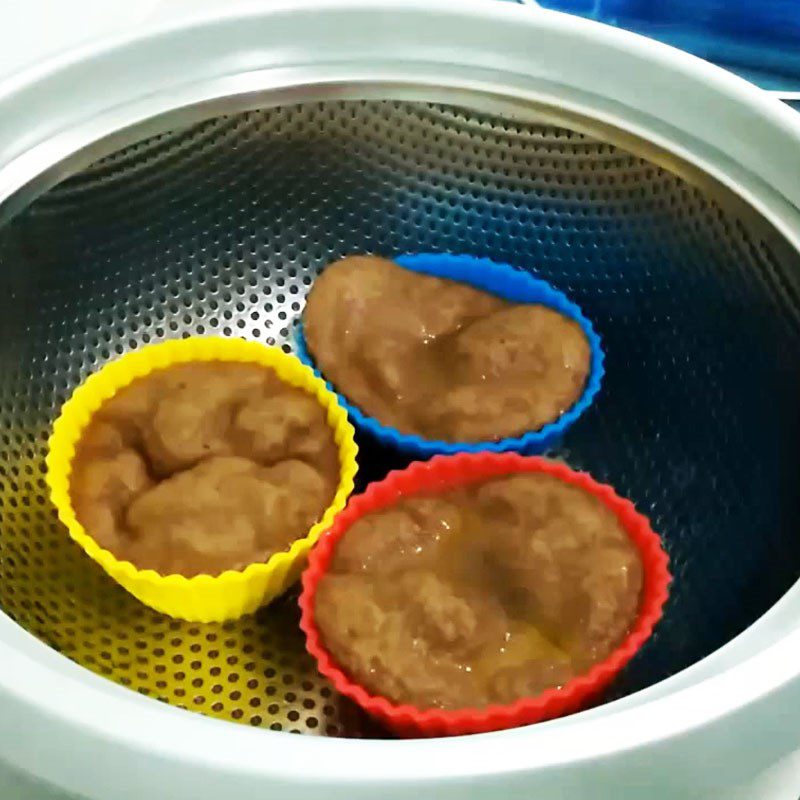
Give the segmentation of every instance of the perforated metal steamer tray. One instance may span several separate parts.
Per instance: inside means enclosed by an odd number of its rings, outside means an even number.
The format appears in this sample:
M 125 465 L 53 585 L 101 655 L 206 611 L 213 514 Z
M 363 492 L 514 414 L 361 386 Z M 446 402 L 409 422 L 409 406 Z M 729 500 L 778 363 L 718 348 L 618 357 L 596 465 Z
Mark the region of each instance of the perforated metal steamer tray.
M 214 88 L 214 98 L 188 111 L 154 103 L 143 128 L 104 123 L 84 146 L 43 171 L 20 167 L 32 179 L 4 200 L 0 233 L 0 608 L 18 625 L 81 666 L 157 701 L 249 726 L 317 736 L 379 738 L 385 736 L 325 684 L 304 652 L 292 595 L 235 624 L 202 625 L 171 620 L 146 609 L 105 577 L 58 526 L 44 490 L 43 464 L 50 425 L 70 391 L 107 360 L 146 343 L 193 334 L 240 336 L 290 348 L 291 329 L 314 277 L 327 262 L 350 252 L 448 251 L 485 256 L 534 271 L 578 302 L 603 336 L 608 369 L 602 393 L 556 454 L 633 499 L 665 539 L 675 579 L 669 604 L 655 635 L 605 699 L 631 703 L 644 690 L 700 661 L 760 620 L 800 576 L 798 427 L 800 420 L 800 256 L 779 223 L 687 158 L 627 130 L 545 98 L 502 100 L 495 90 L 434 86 L 453 77 L 444 66 L 423 82 L 405 66 L 407 80 L 313 81 L 294 91 L 253 91 L 253 83 Z M 364 442 L 362 480 L 376 479 L 398 463 Z M 529 29 L 545 49 L 575 23 L 556 22 Z M 500 14 L 509 52 L 524 18 L 506 8 Z M 441 35 L 456 19 L 443 5 L 426 16 L 427 25 Z M 396 18 L 390 41 L 412 41 L 411 26 Z M 382 27 L 373 20 L 366 40 L 379 49 Z M 279 36 L 281 19 L 269 19 L 260 36 Z M 158 77 L 143 66 L 138 79 L 156 91 Z M 473 10 L 475 30 L 497 23 Z M 240 20 L 241 52 L 254 20 Z M 764 211 L 773 195 L 764 190 L 759 205 Z M 136 64 L 151 64 L 143 49 Z
M 290 348 L 290 330 L 316 274 L 328 261 L 352 252 L 454 251 L 492 257 L 534 271 L 577 299 L 605 337 L 609 374 L 601 399 L 555 454 L 613 484 L 648 514 L 667 542 L 675 576 L 672 600 L 654 638 L 613 689 L 618 696 L 640 689 L 704 657 L 757 619 L 800 575 L 797 492 L 800 470 L 794 457 L 800 399 L 800 320 L 795 282 L 798 258 L 775 250 L 768 230 L 661 167 L 614 146 L 565 128 L 512 121 L 451 106 L 379 101 L 311 103 L 224 116 L 144 140 L 105 157 L 50 190 L 3 229 L 0 249 L 6 284 L 0 393 L 0 468 L 3 479 L 0 596 L 4 610 L 23 627 L 86 667 L 158 700 L 256 726 L 312 734 L 358 736 L 378 734 L 319 678 L 303 647 L 293 596 L 236 623 L 203 625 L 170 620 L 145 608 L 113 583 L 74 545 L 55 521 L 42 483 L 46 436 L 61 403 L 85 376 L 113 357 L 152 341 L 194 334 L 240 336 Z M 396 462 L 368 447 L 364 479 L 379 478 Z

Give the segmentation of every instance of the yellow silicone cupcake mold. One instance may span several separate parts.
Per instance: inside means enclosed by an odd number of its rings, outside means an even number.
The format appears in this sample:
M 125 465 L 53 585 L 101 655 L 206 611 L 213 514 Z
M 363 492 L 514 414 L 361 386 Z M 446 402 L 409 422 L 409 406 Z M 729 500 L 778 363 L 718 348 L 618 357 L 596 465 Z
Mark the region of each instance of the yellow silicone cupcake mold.
M 134 351 L 108 364 L 87 379 L 64 405 L 53 427 L 46 464 L 48 489 L 60 519 L 76 542 L 115 580 L 143 603 L 165 614 L 191 621 L 207 622 L 229 620 L 251 612 L 278 596 L 294 583 L 305 565 L 307 553 L 345 504 L 352 490 L 357 469 L 354 431 L 336 397 L 310 369 L 278 348 L 242 340 L 208 337 L 171 341 Z M 161 575 L 152 570 L 140 570 L 130 562 L 120 560 L 98 544 L 76 518 L 70 495 L 70 479 L 76 447 L 92 415 L 117 392 L 140 377 L 175 364 L 199 361 L 251 362 L 272 369 L 282 380 L 313 395 L 327 411 L 327 419 L 339 449 L 340 477 L 333 501 L 304 538 L 296 540 L 288 550 L 274 554 L 265 563 L 253 563 L 241 571 L 226 571 L 217 576 L 201 575 L 191 577 L 175 574 Z

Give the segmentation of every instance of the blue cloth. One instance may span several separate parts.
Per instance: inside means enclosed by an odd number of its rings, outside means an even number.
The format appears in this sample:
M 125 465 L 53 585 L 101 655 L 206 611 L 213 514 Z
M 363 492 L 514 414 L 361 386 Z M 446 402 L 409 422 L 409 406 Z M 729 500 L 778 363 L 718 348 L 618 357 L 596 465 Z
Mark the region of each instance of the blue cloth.
M 768 89 L 800 90 L 800 2 L 796 0 L 670 0 L 663 2 L 652 0 L 538 0 L 541 6 L 582 16 L 639 33 L 675 46 L 727 68 Z

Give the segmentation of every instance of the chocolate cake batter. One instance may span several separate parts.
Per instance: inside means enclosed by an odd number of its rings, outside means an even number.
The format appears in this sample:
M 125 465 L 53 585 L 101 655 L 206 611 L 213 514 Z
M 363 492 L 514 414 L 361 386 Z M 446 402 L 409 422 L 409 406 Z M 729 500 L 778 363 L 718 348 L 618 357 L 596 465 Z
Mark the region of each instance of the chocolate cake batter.
M 371 256 L 351 256 L 327 268 L 313 284 L 303 316 L 304 333 L 311 356 L 327 379 L 347 398 L 371 416 L 401 432 L 451 442 L 472 442 L 496 440 L 536 430 L 557 419 L 581 397 L 590 368 L 590 344 L 577 322 L 543 305 L 511 303 L 465 284 L 420 274 L 403 268 L 388 260 Z
M 454 709 L 508 703 L 563 684 L 608 656 L 621 642 L 637 618 L 643 577 L 640 555 L 615 516 L 593 495 L 544 473 L 525 473 L 498 478 L 435 495 L 412 497 L 361 518 L 338 542 L 329 570 L 319 581 L 314 614 L 323 641 L 337 663 L 355 680 L 371 692 L 419 708 Z
M 101 546 L 141 569 L 151 568 L 162 574 L 216 574 L 266 560 L 306 534 L 332 500 L 339 479 L 338 451 L 324 410 L 311 395 L 280 380 L 270 369 L 256 365 L 222 362 L 199 362 L 162 369 L 137 380 L 109 400 L 94 414 L 79 443 L 73 465 L 70 492 L 78 520 Z

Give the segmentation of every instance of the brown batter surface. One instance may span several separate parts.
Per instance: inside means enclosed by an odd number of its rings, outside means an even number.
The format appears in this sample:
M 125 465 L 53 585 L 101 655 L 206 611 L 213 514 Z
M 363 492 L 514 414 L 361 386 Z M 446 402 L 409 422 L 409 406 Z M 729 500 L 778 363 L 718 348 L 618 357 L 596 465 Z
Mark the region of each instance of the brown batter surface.
M 101 546 L 141 569 L 151 568 L 162 574 L 215 574 L 263 561 L 305 535 L 332 500 L 339 479 L 338 451 L 323 408 L 308 393 L 284 383 L 269 369 L 255 365 L 220 362 L 200 362 L 166 368 L 139 379 L 110 399 L 92 418 L 79 443 L 73 465 L 70 492 L 78 520 Z
M 590 369 L 590 346 L 578 323 L 543 305 L 512 303 L 464 284 L 412 272 L 382 258 L 354 255 L 328 267 L 314 283 L 303 315 L 304 333 L 310 353 L 328 380 L 345 396 L 372 417 L 404 433 L 453 442 L 485 441 L 520 435 L 554 421 L 580 398 Z
M 328 572 L 320 579 L 315 602 L 315 620 L 328 651 L 350 676 L 373 693 L 420 708 L 454 709 L 508 703 L 566 683 L 609 655 L 619 645 L 637 618 L 643 577 L 640 555 L 614 514 L 593 495 L 548 475 L 532 473 L 503 477 L 432 496 L 417 496 L 361 518 L 338 543 Z

